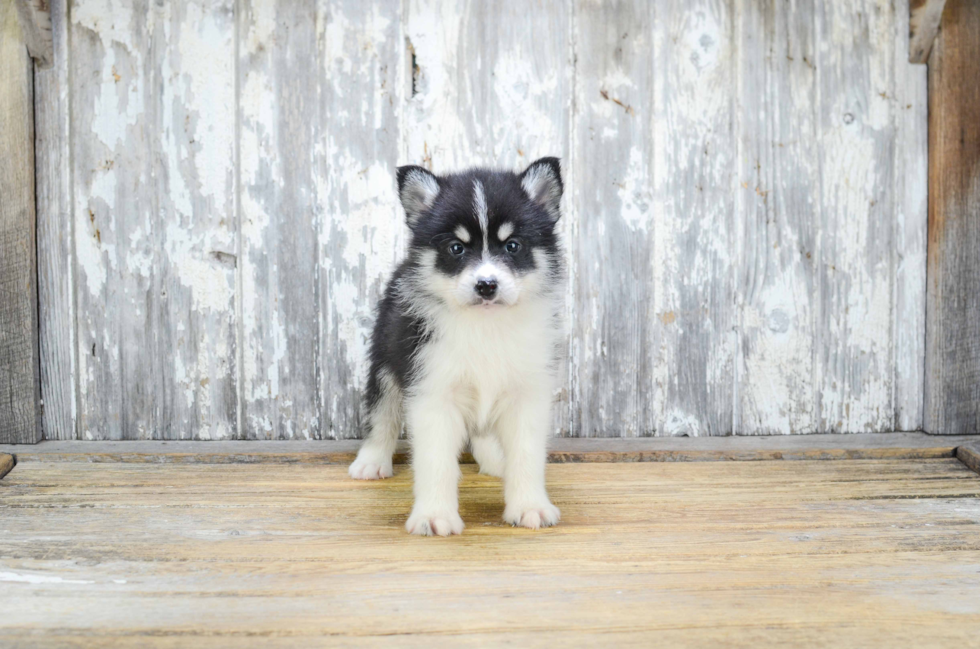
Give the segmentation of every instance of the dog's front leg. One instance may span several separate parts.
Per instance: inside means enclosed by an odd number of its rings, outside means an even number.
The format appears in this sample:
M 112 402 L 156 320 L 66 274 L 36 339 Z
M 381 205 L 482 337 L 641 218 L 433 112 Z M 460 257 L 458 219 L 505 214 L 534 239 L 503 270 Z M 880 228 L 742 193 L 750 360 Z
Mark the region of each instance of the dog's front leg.
M 505 509 L 504 520 L 509 523 L 533 529 L 555 525 L 560 520 L 560 511 L 550 502 L 545 485 L 546 446 L 550 419 L 550 395 L 546 392 L 536 393 L 532 391 L 517 397 L 514 403 L 504 411 L 497 425 L 497 433 L 501 441 L 505 457 L 504 480 Z
M 465 525 L 458 513 L 458 484 L 460 476 L 458 458 L 466 438 L 466 430 L 463 418 L 457 406 L 449 398 L 417 397 L 408 401 L 406 414 L 411 438 L 415 501 L 412 512 L 406 523 L 406 528 L 411 534 L 444 536 L 461 533 Z

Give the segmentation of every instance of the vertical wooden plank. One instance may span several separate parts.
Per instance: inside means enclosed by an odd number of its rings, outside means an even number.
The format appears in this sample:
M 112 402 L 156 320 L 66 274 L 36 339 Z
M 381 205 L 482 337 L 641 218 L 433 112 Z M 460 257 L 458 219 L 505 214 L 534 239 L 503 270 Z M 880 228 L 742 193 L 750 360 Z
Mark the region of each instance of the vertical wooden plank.
M 569 146 L 573 76 L 573 55 L 570 34 L 572 8 L 563 3 L 534 3 L 410 0 L 405 11 L 407 59 L 417 67 L 406 69 L 407 106 L 403 118 L 403 163 L 421 164 L 440 174 L 471 165 L 494 166 L 519 170 L 540 156 L 560 156 L 567 186 L 576 179 L 574 148 Z M 562 388 L 555 411 L 555 430 L 568 434 L 568 389 Z M 565 240 L 582 218 L 566 191 L 563 221 Z M 569 249 L 566 260 L 575 257 Z M 569 368 L 570 377 L 578 370 Z
M 37 236 L 42 410 L 42 424 L 45 440 L 75 440 L 76 393 L 74 275 L 70 133 L 67 0 L 55 0 L 50 6 L 53 41 L 52 68 L 35 71 L 36 176 L 37 182 Z
M 815 134 L 816 49 L 813 32 L 814 4 L 809 0 L 786 3 L 741 1 L 737 3 L 739 44 L 738 97 L 739 176 L 737 190 L 741 237 L 738 285 L 740 356 L 736 393 L 737 405 L 736 432 L 740 434 L 787 434 L 815 432 L 813 370 L 814 351 L 813 300 L 816 268 L 815 243 L 821 170 Z
M 320 434 L 317 387 L 318 333 L 317 265 L 319 256 L 316 208 L 315 152 L 318 117 L 316 6 L 298 1 L 242 1 L 239 34 L 239 150 L 241 242 L 240 269 L 242 437 L 262 439 L 317 438 Z M 347 177 L 354 169 L 330 169 L 340 177 Z
M 75 206 L 75 248 L 79 271 L 77 278 L 80 435 L 85 438 L 132 439 L 226 438 L 234 436 L 236 417 L 234 282 L 236 222 L 234 216 L 234 17 L 232 1 L 153 3 L 142 0 L 82 0 L 72 4 L 72 124 Z
M 655 250 L 654 238 L 663 234 L 655 229 L 654 181 L 655 147 L 665 143 L 654 143 L 655 114 L 654 75 L 663 73 L 664 62 L 654 58 L 655 35 L 668 27 L 655 21 L 654 3 L 616 2 L 612 3 L 578 2 L 575 7 L 574 32 L 576 63 L 572 175 L 568 182 L 574 218 L 569 245 L 572 257 L 570 279 L 574 291 L 570 354 L 570 433 L 576 436 L 634 436 L 651 434 L 656 425 L 655 399 L 662 408 L 665 386 L 653 383 L 658 353 L 654 306 Z
M 14 2 L 0 2 L 0 152 L 0 285 L 0 443 L 34 443 L 41 440 L 38 348 L 37 281 L 35 234 L 34 132 L 33 107 L 33 62 L 28 54 Z
M 730 4 L 716 0 L 679 1 L 657 5 L 657 29 L 655 33 L 653 123 L 654 134 L 653 277 L 653 302 L 639 306 L 656 326 L 654 337 L 655 363 L 651 384 L 657 435 L 723 435 L 732 433 L 736 337 L 735 298 L 736 240 L 734 195 L 736 148 L 734 127 L 736 55 Z M 616 307 L 622 313 L 626 305 Z
M 908 51 L 908 61 L 912 63 L 924 63 L 928 61 L 932 46 L 939 29 L 942 15 L 946 0 L 911 0 L 909 10 L 902 15 L 909 19 L 904 32 L 908 37 L 908 43 L 903 53 Z
M 894 277 L 893 332 L 894 338 L 894 431 L 920 431 L 923 427 L 926 323 L 925 299 L 928 204 L 928 105 L 927 72 L 925 66 L 909 64 L 909 15 L 904 2 L 897 2 L 894 11 L 894 55 L 895 77 L 892 113 L 895 124 L 894 177 L 895 248 L 892 261 Z
M 937 434 L 980 434 L 980 263 L 980 71 L 980 3 L 968 0 L 949 0 L 944 11 L 939 34 L 929 60 L 929 206 L 925 397 L 925 430 Z
M 412 85 L 405 78 L 406 51 L 399 0 L 379 0 L 367 6 L 355 0 L 319 0 L 317 12 L 317 49 L 322 87 L 318 105 L 316 163 L 318 244 L 319 364 L 320 425 L 322 436 L 337 439 L 360 437 L 361 392 L 366 379 L 367 349 L 374 317 L 374 309 L 388 275 L 403 252 L 405 227 L 395 190 L 394 171 L 398 165 L 401 146 L 399 116 Z
M 893 255 L 895 246 L 893 176 L 895 130 L 891 112 L 894 99 L 893 83 L 894 9 L 888 1 L 853 0 L 819 4 L 815 24 L 820 45 L 817 55 L 817 127 L 822 175 L 817 244 L 819 302 L 815 311 L 817 359 L 815 385 L 817 393 L 817 428 L 823 432 L 884 432 L 894 427 L 893 314 Z

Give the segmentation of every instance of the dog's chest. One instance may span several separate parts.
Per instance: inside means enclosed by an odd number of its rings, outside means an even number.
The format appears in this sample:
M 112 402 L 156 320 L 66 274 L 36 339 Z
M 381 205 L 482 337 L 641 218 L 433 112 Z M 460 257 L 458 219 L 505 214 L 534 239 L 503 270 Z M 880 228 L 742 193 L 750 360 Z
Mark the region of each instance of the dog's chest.
M 486 314 L 490 317 L 474 317 L 444 322 L 426 350 L 422 367 L 423 381 L 429 389 L 444 390 L 451 394 L 461 408 L 468 412 L 478 426 L 489 419 L 494 408 L 504 399 L 550 381 L 556 333 L 550 320 L 544 317 L 504 318 Z

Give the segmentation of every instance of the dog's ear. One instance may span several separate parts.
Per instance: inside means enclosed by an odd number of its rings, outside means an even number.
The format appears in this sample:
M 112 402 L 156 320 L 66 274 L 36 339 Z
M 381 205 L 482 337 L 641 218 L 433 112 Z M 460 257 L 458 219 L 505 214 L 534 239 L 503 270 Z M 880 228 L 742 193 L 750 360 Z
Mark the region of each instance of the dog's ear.
M 560 216 L 560 201 L 563 191 L 560 163 L 559 159 L 555 157 L 544 157 L 532 162 L 520 176 L 522 187 L 531 200 L 542 206 L 556 222 Z
M 405 210 L 409 226 L 414 227 L 421 215 L 432 206 L 440 190 L 440 186 L 438 178 L 427 170 L 418 166 L 410 165 L 397 168 L 397 181 L 400 200 Z

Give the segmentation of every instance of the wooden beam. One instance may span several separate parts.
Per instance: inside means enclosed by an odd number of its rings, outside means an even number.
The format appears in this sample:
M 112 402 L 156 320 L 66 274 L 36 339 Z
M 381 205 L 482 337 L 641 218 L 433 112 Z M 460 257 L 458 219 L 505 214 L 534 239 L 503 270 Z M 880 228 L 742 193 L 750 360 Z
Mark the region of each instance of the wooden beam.
M 930 53 L 939 28 L 946 0 L 911 0 L 910 8 L 909 61 L 913 63 L 927 63 Z
M 19 15 L 24 41 L 31 56 L 40 68 L 49 68 L 53 62 L 53 44 L 49 6 L 48 0 L 14 0 Z
M 35 443 L 41 439 L 40 416 L 36 253 L 35 244 L 35 190 L 33 104 L 33 64 L 27 50 L 13 3 L 3 0 L 0 4 L 0 332 L 0 443 Z
M 933 436 L 922 433 L 884 433 L 880 434 L 835 434 L 685 438 L 669 437 L 635 438 L 556 438 L 549 442 L 549 461 L 553 463 L 802 460 L 952 458 L 958 446 L 980 442 L 976 436 Z M 361 442 L 354 440 L 324 441 L 147 441 L 46 441 L 28 449 L 0 445 L 0 453 L 17 453 L 20 462 L 142 463 L 197 464 L 350 464 Z M 395 464 L 406 463 L 409 448 L 401 441 L 395 456 Z M 465 453 L 460 463 L 471 464 L 474 460 Z
M 975 434 L 980 432 L 980 65 L 980 3 L 975 0 L 950 0 L 945 8 L 939 34 L 929 60 L 929 220 L 928 225 L 925 404 L 924 423 L 926 431 L 936 434 Z
M 966 466 L 980 475 L 980 443 L 976 443 L 971 446 L 959 446 L 956 450 L 956 457 Z

